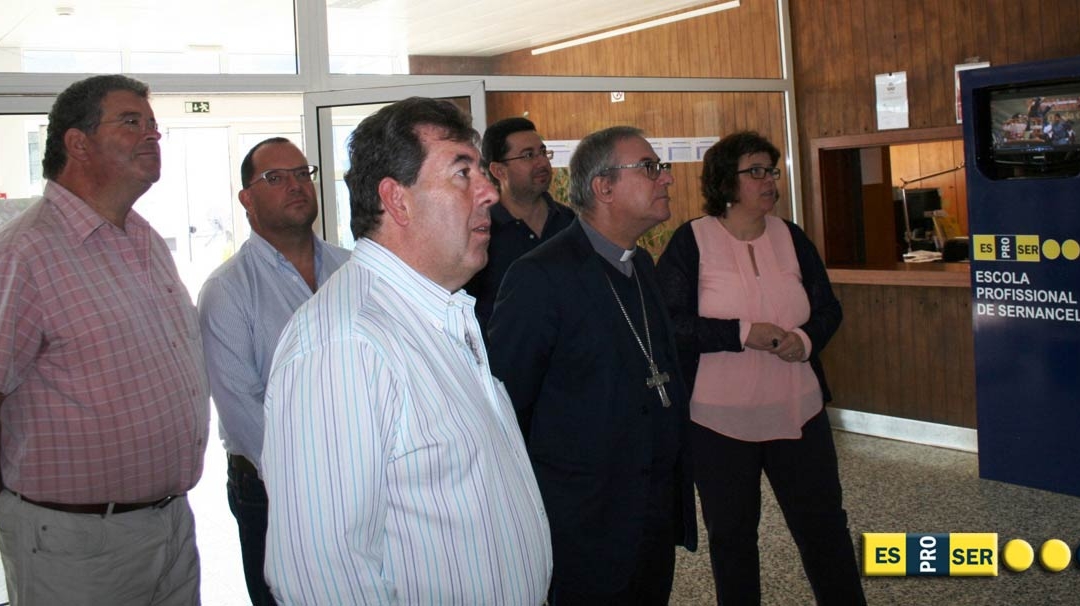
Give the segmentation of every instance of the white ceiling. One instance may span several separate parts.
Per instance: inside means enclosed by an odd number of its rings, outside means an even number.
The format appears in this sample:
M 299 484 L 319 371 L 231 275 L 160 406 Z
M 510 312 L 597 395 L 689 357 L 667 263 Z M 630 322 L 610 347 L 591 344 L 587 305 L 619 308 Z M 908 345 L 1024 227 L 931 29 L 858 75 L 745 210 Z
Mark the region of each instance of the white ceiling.
M 327 0 L 331 54 L 393 54 L 491 56 L 550 43 L 685 9 L 717 3 L 696 0 L 417 0 Z M 0 49 L 68 50 L 79 49 L 185 52 L 197 48 L 235 53 L 291 53 L 294 45 L 292 0 L 0 0 Z M 58 15 L 60 6 L 72 9 L 71 16 Z

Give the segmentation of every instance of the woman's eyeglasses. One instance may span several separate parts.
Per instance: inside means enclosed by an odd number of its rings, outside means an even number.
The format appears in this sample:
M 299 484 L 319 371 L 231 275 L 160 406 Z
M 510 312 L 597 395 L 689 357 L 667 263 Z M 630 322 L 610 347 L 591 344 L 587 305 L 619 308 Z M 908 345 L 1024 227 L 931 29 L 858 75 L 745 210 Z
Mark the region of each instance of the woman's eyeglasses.
M 736 171 L 736 174 L 749 174 L 754 179 L 760 180 L 764 179 L 768 176 L 775 180 L 779 179 L 782 173 L 780 168 L 772 167 L 755 166 L 742 170 Z

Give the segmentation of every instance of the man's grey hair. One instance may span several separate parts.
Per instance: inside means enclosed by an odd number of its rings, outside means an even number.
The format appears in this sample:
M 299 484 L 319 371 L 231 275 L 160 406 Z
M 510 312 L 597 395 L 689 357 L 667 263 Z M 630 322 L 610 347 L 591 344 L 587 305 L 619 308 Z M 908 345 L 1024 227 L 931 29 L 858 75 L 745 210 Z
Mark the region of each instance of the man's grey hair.
M 585 137 L 576 148 L 570 161 L 570 188 L 569 193 L 570 203 L 578 212 L 588 212 L 593 208 L 595 200 L 591 185 L 595 178 L 605 173 L 614 163 L 615 147 L 619 141 L 630 138 L 644 137 L 644 130 L 629 126 L 614 126 L 593 133 Z M 611 178 L 618 180 L 617 174 Z

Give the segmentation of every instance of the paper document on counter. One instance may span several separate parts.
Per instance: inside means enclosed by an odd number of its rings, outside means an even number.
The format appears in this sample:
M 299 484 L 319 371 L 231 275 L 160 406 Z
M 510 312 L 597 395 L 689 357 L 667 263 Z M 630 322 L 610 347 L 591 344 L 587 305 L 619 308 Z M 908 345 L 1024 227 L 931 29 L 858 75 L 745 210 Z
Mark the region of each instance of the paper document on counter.
M 905 263 L 918 263 L 940 261 L 943 255 L 939 252 L 920 250 L 918 250 L 903 254 L 903 259 Z

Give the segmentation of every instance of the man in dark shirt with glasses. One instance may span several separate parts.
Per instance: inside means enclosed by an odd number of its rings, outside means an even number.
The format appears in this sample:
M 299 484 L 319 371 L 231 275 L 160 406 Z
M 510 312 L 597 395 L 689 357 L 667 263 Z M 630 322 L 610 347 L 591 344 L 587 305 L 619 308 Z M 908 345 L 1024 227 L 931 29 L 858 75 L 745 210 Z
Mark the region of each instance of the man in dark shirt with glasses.
M 476 314 L 486 338 L 487 326 L 503 276 L 512 262 L 571 224 L 575 215 L 569 207 L 556 202 L 548 192 L 553 174 L 551 163 L 553 152 L 547 149 L 531 121 L 520 116 L 498 121 L 487 128 L 482 141 L 482 166 L 500 194 L 500 202 L 491 208 L 491 238 L 488 251 L 488 264 L 465 285 L 466 291 L 477 299 Z

